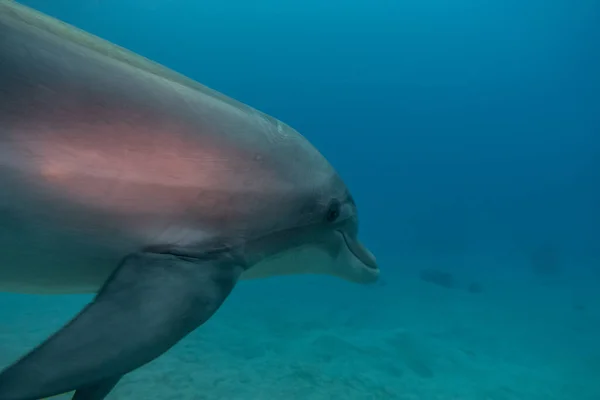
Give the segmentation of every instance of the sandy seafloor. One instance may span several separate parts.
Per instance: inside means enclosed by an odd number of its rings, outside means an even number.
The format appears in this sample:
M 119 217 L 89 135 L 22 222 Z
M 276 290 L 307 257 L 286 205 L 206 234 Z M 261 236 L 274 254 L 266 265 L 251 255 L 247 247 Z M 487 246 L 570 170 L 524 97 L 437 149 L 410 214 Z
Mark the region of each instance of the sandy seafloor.
M 126 377 L 108 399 L 212 400 L 217 399 L 316 399 L 489 400 L 600 400 L 600 305 L 594 284 L 567 284 L 559 278 L 545 282 L 511 276 L 482 279 L 483 293 L 473 294 L 461 288 L 446 289 L 420 281 L 417 274 L 407 273 L 382 285 L 363 287 L 326 277 L 288 277 L 241 283 L 215 317 L 162 357 Z M 87 296 L 32 296 L 1 294 L 0 305 L 4 317 L 0 322 L 0 366 L 4 366 L 25 352 L 70 318 L 91 297 Z

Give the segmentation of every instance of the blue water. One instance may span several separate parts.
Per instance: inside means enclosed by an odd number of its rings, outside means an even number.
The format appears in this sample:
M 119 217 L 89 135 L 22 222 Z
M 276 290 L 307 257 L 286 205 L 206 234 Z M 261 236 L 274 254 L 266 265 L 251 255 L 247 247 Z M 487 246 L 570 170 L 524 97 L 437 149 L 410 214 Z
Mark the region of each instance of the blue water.
M 241 283 L 216 316 L 160 359 L 129 375 L 115 390 L 109 399 L 235 399 L 568 400 L 600 400 L 600 4 L 594 0 L 456 0 L 297 1 L 183 0 L 30 0 L 22 2 L 137 52 L 289 123 L 309 138 L 337 168 L 353 192 L 361 213 L 361 237 L 378 257 L 382 270 L 382 283 L 365 287 L 326 277 L 288 277 Z M 45 296 L 0 295 L 0 367 L 8 364 L 62 325 L 89 300 L 89 296 Z

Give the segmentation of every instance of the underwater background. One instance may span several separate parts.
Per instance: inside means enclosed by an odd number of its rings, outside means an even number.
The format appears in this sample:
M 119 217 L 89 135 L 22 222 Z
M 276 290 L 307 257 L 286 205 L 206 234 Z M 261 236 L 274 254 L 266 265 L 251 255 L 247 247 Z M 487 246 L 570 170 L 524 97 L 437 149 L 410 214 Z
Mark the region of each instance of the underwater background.
M 333 163 L 350 187 L 359 206 L 362 239 L 378 257 L 383 280 L 377 285 L 361 286 L 323 276 L 293 276 L 241 282 L 216 316 L 159 359 L 124 378 L 108 399 L 171 399 L 194 400 L 233 399 L 570 400 L 600 400 L 600 4 L 595 0 L 346 0 L 254 0 L 26 0 L 22 2 L 161 63 L 282 120 L 299 130 Z M 22 355 L 72 317 L 91 297 L 0 294 L 0 368 Z

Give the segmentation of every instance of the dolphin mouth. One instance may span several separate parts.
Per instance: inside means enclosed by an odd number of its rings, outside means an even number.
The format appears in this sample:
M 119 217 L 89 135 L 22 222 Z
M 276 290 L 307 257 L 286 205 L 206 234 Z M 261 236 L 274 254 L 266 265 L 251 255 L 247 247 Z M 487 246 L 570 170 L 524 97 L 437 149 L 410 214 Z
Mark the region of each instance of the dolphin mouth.
M 375 258 L 373 254 L 356 239 L 351 237 L 345 232 L 339 231 L 344 239 L 347 246 L 350 251 L 363 265 L 369 269 L 376 271 L 379 269 Z

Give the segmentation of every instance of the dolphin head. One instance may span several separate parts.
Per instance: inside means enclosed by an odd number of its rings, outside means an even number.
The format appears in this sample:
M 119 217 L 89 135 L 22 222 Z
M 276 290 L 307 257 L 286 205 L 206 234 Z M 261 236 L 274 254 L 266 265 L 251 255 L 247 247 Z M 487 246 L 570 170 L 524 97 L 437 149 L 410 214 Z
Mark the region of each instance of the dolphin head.
M 321 269 L 317 273 L 323 273 L 340 277 L 346 280 L 358 283 L 374 283 L 379 277 L 379 269 L 374 256 L 358 239 L 358 228 L 359 222 L 357 208 L 353 198 L 337 174 L 325 195 L 330 198 L 326 207 L 322 208 L 323 220 L 314 225 L 313 242 L 318 247 L 326 249 L 328 257 L 320 258 L 320 262 L 316 262 L 316 266 Z
M 285 124 L 283 129 L 287 130 L 294 142 L 290 152 L 282 151 L 278 171 L 288 185 L 293 181 L 294 190 L 279 198 L 280 202 L 268 205 L 271 214 L 278 216 L 268 224 L 276 229 L 252 243 L 261 250 L 254 252 L 260 256 L 246 274 L 246 278 L 305 273 L 333 275 L 355 283 L 372 283 L 378 280 L 380 272 L 374 256 L 358 239 L 358 228 L 359 222 L 356 203 L 342 179 L 326 159 L 310 144 L 294 130 Z

